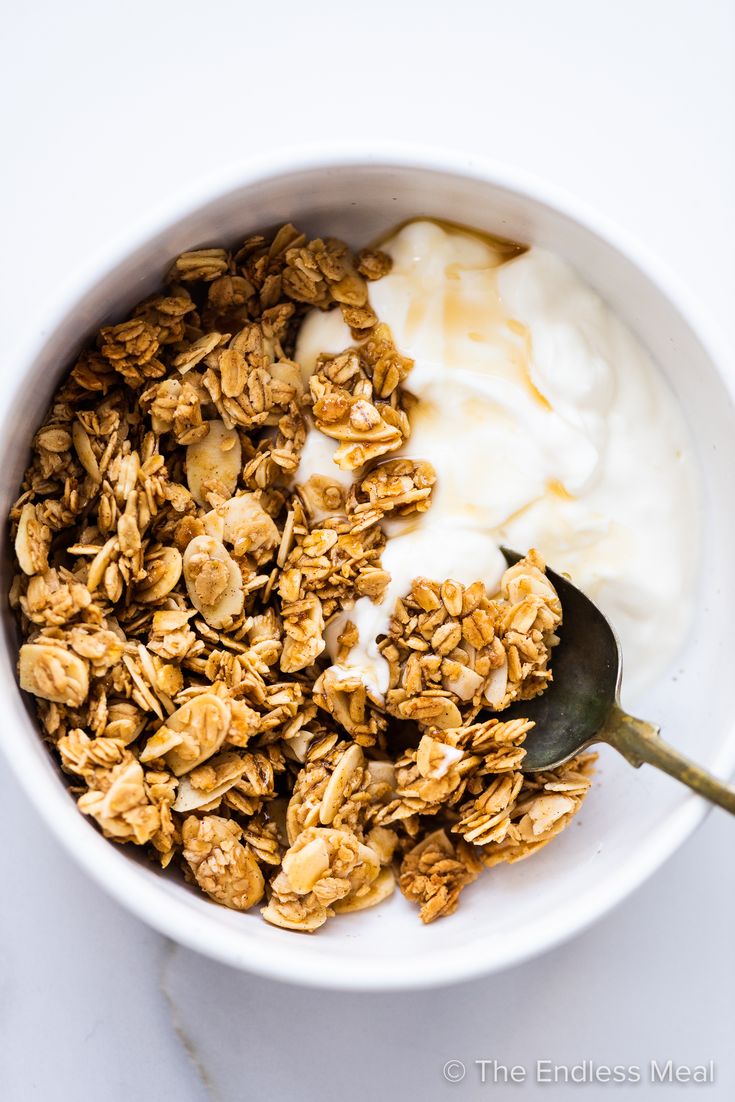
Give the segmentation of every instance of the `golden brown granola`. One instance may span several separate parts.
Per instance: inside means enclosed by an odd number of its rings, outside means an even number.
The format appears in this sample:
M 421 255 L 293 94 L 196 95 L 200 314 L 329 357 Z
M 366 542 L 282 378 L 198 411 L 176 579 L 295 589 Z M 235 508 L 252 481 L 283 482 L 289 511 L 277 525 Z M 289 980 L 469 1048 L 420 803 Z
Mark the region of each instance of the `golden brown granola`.
M 399 885 L 403 893 L 410 899 L 419 904 L 421 920 L 426 923 L 454 912 L 457 907 L 461 890 L 476 878 L 482 867 L 478 856 L 472 848 L 460 842 L 456 847 L 442 828 L 426 835 L 407 852 L 401 865 Z
M 178 257 L 163 287 L 117 324 L 105 326 L 72 366 L 33 441 L 32 458 L 12 513 L 17 571 L 9 596 L 21 626 L 19 685 L 35 697 L 40 726 L 72 781 L 80 807 L 112 841 L 136 843 L 164 866 L 173 864 L 214 901 L 244 911 L 267 896 L 264 918 L 287 929 L 315 930 L 331 916 L 376 905 L 399 886 L 427 922 L 456 909 L 460 891 L 485 867 L 526 857 L 555 836 L 576 812 L 590 784 L 591 754 L 544 774 L 521 773 L 528 722 L 494 714 L 545 689 L 563 610 L 535 551 L 505 573 L 499 594 L 446 579 L 418 578 L 396 606 L 381 650 L 391 672 L 388 693 L 380 700 L 350 668 L 328 664 L 325 634 L 330 623 L 359 597 L 380 601 L 391 578 L 381 564 L 385 520 L 428 510 L 436 475 L 429 462 L 393 454 L 409 439 L 412 398 L 405 385 L 412 369 L 370 307 L 367 283 L 389 272 L 390 257 L 369 248 L 355 255 L 337 239 L 311 240 L 288 224 L 271 235 L 252 235 L 238 249 L 199 248 Z M 307 383 L 293 357 L 298 326 L 311 308 L 340 310 L 356 344 L 337 356 L 321 355 Z M 353 479 L 312 478 L 302 486 L 294 476 L 308 431 L 336 441 L 335 463 Z M 338 637 L 339 654 L 348 654 L 358 635 L 347 619 Z

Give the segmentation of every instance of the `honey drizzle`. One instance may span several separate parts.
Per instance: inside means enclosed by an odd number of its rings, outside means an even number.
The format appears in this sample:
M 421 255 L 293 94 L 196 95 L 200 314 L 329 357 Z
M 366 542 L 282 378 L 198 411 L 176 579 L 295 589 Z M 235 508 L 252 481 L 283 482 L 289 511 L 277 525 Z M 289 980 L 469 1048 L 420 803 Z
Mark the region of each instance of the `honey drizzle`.
M 476 240 L 480 240 L 500 256 L 497 268 L 523 254 L 529 250 L 530 246 L 471 226 L 446 219 L 424 216 L 414 216 L 401 222 L 375 239 L 370 247 L 378 249 L 408 226 L 421 221 L 428 222 L 449 233 L 458 233 Z M 532 339 L 528 328 L 516 319 L 509 319 L 507 323 L 509 329 L 517 336 L 522 338 L 525 353 L 521 363 L 520 358 L 513 357 L 521 373 L 524 385 L 535 400 L 547 411 L 553 412 L 553 407 L 547 398 L 533 380 L 530 367 L 533 358 Z M 410 328 L 415 330 L 423 318 L 426 309 L 422 303 L 416 302 L 411 306 Z M 467 334 L 472 340 L 481 342 L 485 339 L 479 332 L 474 331 Z M 459 270 L 455 275 L 448 270 L 447 275 L 451 278 L 459 278 Z
M 448 232 L 459 233 L 482 241 L 501 255 L 500 263 L 503 264 L 528 251 L 531 246 L 465 224 L 435 217 L 417 215 L 406 219 L 380 235 L 372 241 L 369 247 L 378 249 L 407 226 L 420 221 L 429 222 Z

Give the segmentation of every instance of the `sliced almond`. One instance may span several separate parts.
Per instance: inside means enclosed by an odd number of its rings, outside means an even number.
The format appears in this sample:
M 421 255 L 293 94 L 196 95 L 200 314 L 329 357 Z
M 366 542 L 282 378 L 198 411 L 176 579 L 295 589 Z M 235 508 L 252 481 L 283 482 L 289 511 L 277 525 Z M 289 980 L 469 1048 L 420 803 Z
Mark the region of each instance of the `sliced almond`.
M 233 622 L 242 612 L 244 604 L 244 589 L 242 575 L 239 567 L 221 542 L 213 536 L 201 535 L 191 540 L 185 550 L 183 560 L 183 572 L 188 594 L 193 604 L 202 614 L 209 625 L 216 629 L 227 629 Z
M 337 812 L 344 801 L 346 787 L 356 770 L 361 767 L 364 761 L 364 756 L 360 747 L 356 744 L 352 744 L 343 754 L 330 778 L 322 798 L 319 815 L 320 822 L 324 825 L 328 825 L 332 823 Z
M 292 361 L 284 360 L 280 360 L 269 365 L 268 370 L 273 380 L 286 386 L 293 389 L 296 396 L 300 396 L 304 390 L 304 385 L 302 373 L 300 366 Z
M 89 688 L 89 677 L 87 664 L 78 656 L 62 647 L 45 643 L 25 644 L 21 647 L 19 657 L 19 678 L 21 688 L 37 697 L 66 705 L 73 708 L 78 707 L 85 701 Z
M 396 884 L 394 873 L 390 867 L 384 867 L 373 882 L 363 894 L 351 895 L 332 904 L 333 910 L 338 914 L 344 914 L 371 908 L 391 897 L 395 890 Z
M 272 550 L 279 544 L 280 537 L 277 527 L 272 518 L 265 511 L 254 494 L 243 494 L 232 498 L 205 515 L 204 519 L 205 531 L 218 539 L 235 547 L 238 554 L 249 554 Z
M 237 783 L 238 777 L 231 778 L 212 789 L 207 791 L 203 791 L 194 787 L 187 776 L 182 776 L 180 780 L 176 799 L 172 807 L 175 812 L 184 813 L 211 807 L 210 805 L 216 806 L 220 798 Z
M 444 678 L 442 682 L 443 687 L 454 693 L 463 701 L 470 701 L 482 686 L 484 680 L 478 673 L 466 666 L 460 666 L 457 672 L 453 676 Z
M 145 763 L 165 756 L 184 741 L 184 736 L 181 732 L 173 730 L 163 725 L 155 734 L 150 737 L 140 754 L 140 761 Z
M 395 764 L 388 761 L 369 761 L 367 767 L 371 782 L 377 784 L 385 784 L 389 785 L 391 789 L 395 789 L 396 779 Z
M 31 576 L 38 573 L 42 573 L 48 568 L 48 547 L 43 535 L 43 529 L 37 518 L 36 507 L 33 503 L 26 503 L 21 510 L 15 542 L 15 550 L 19 565 L 25 574 Z
M 490 706 L 496 708 L 501 705 L 505 697 L 507 691 L 508 677 L 508 669 L 507 658 L 505 658 L 502 665 L 490 672 L 485 683 L 484 694 L 485 699 Z
M 392 861 L 398 841 L 398 837 L 395 831 L 383 826 L 375 826 L 369 832 L 366 837 L 366 843 L 377 855 L 382 865 L 390 865 Z
M 227 429 L 222 421 L 214 420 L 207 423 L 209 428 L 206 436 L 201 440 L 188 445 L 186 452 L 186 471 L 188 487 L 195 501 L 202 506 L 207 506 L 206 483 L 220 484 L 228 496 L 233 495 L 242 467 L 242 452 L 240 440 L 236 429 Z
M 315 837 L 300 849 L 289 852 L 283 857 L 282 868 L 288 879 L 291 890 L 300 895 L 308 894 L 319 880 L 328 873 L 330 865 L 330 851 L 324 839 L 320 837 Z
M 305 762 L 310 744 L 314 739 L 313 733 L 308 731 L 300 731 L 297 735 L 287 740 L 284 745 L 284 749 L 292 754 L 295 759 L 301 763 Z
M 291 901 L 285 904 L 280 900 L 273 897 L 261 911 L 262 917 L 271 924 L 284 929 L 293 930 L 305 933 L 310 933 L 321 927 L 326 921 L 330 913 L 327 909 L 309 896 L 309 906 L 301 896 L 295 902 Z
M 160 600 L 173 590 L 181 577 L 182 569 L 182 556 L 176 547 L 163 547 L 152 563 L 145 562 L 148 573 L 148 578 L 136 587 L 136 597 L 142 602 L 146 603 Z
M 79 460 L 88 475 L 98 484 L 101 480 L 101 475 L 98 462 L 91 445 L 90 437 L 81 423 L 77 419 L 72 426 L 72 440 Z
M 189 772 L 216 753 L 224 742 L 230 723 L 230 707 L 213 693 L 203 693 L 184 704 L 168 718 L 155 737 L 162 736 L 164 730 L 182 735 L 182 740 L 165 755 L 169 767 L 176 776 Z M 207 801 L 212 799 L 212 792 L 206 794 Z

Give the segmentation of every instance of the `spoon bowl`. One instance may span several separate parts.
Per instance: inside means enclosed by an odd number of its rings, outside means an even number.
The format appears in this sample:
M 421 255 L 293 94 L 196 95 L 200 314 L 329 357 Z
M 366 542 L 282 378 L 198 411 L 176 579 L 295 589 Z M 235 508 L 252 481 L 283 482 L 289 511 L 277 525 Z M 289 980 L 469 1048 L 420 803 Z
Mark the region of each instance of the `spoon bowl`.
M 565 577 L 547 568 L 546 572 L 561 601 L 564 616 L 560 642 L 553 655 L 553 680 L 547 691 L 527 701 L 520 701 L 506 710 L 509 718 L 528 717 L 536 724 L 525 740 L 526 755 L 523 765 L 524 772 L 543 770 L 562 764 L 593 742 L 604 727 L 617 701 L 622 675 L 622 658 L 618 640 L 611 626 L 598 607 Z M 517 552 L 501 548 L 508 565 L 512 566 L 523 557 Z
M 620 645 L 614 630 L 597 606 L 564 576 L 547 568 L 547 575 L 557 591 L 563 610 L 560 642 L 554 653 L 553 679 L 545 692 L 529 700 L 515 703 L 503 713 L 503 718 L 528 718 L 535 723 L 524 744 L 526 752 L 521 770 L 526 773 L 548 770 L 564 763 L 591 745 L 603 742 L 613 746 L 635 767 L 648 762 L 735 815 L 735 789 L 720 781 L 663 741 L 656 725 L 630 716 L 620 707 L 619 696 L 622 677 L 622 657 Z M 510 567 L 524 556 L 510 549 L 500 548 Z

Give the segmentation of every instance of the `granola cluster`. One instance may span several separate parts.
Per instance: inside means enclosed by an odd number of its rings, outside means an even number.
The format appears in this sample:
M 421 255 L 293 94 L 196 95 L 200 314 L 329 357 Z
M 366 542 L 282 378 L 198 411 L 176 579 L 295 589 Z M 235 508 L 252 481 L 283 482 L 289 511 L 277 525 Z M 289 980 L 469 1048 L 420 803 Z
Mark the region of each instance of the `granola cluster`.
M 59 387 L 33 443 L 32 459 L 12 514 L 17 570 L 9 596 L 21 628 L 19 684 L 34 697 L 44 736 L 58 755 L 80 808 L 112 840 L 143 846 L 162 866 L 175 865 L 212 900 L 241 912 L 263 901 L 263 917 L 283 928 L 312 932 L 334 915 L 374 906 L 399 887 L 427 922 L 454 910 L 461 890 L 487 866 L 523 858 L 553 838 L 575 813 L 590 784 L 591 754 L 544 775 L 521 773 L 528 720 L 502 720 L 502 709 L 545 690 L 562 613 L 558 598 L 535 552 L 507 571 L 497 595 L 447 579 L 418 579 L 396 606 L 380 650 L 391 672 L 388 693 L 379 699 L 347 661 L 358 632 L 348 619 L 339 634 L 336 666 L 325 655 L 327 625 L 359 598 L 381 601 L 390 578 L 381 563 L 385 521 L 429 509 L 435 476 L 429 461 L 391 455 L 409 439 L 412 397 L 404 385 L 412 369 L 370 307 L 367 282 L 387 274 L 390 258 L 372 249 L 354 255 L 339 240 L 311 240 L 288 224 L 273 234 L 250 236 L 239 249 L 204 248 L 185 253 L 172 265 L 164 291 L 141 302 L 124 322 L 103 327 Z M 336 356 L 322 355 L 308 380 L 292 357 L 299 323 L 308 309 L 340 309 L 356 346 Z M 299 457 L 309 431 L 335 440 L 335 464 L 352 475 L 351 487 L 326 475 L 298 483 Z

